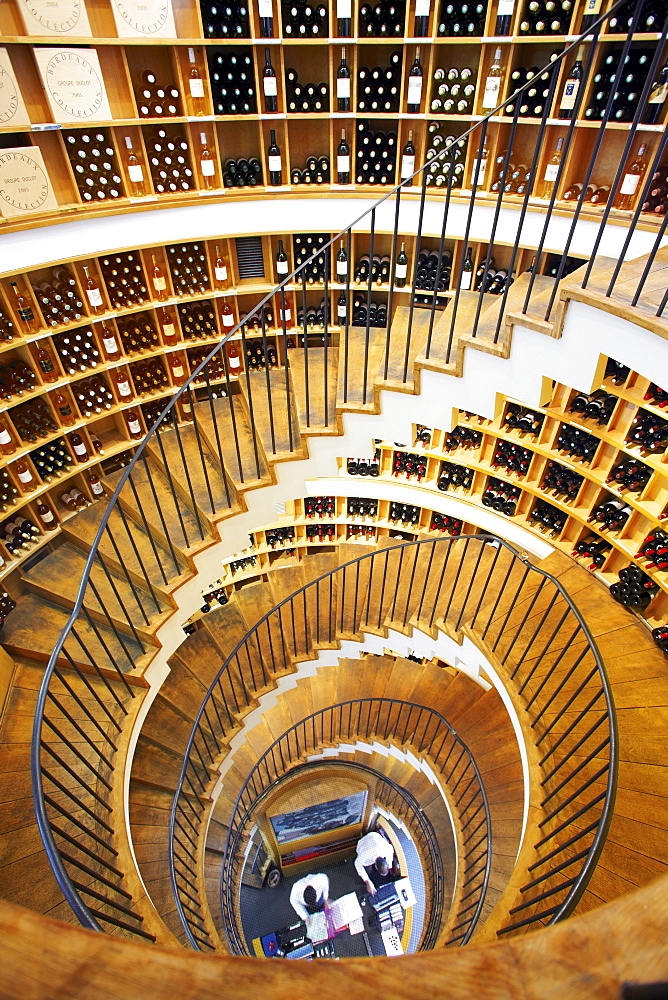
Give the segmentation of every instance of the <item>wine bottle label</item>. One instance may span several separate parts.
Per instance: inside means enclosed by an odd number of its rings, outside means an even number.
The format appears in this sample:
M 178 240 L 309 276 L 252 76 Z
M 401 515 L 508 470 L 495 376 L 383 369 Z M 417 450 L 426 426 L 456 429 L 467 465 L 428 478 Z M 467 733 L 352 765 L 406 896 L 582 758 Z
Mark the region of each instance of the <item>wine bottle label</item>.
M 485 176 L 486 165 L 487 159 L 480 160 L 479 171 L 477 180 L 477 184 L 480 185 L 484 184 Z M 473 161 L 472 180 L 475 180 L 476 166 L 479 164 L 477 159 Z
M 143 181 L 143 170 L 141 164 L 136 164 L 128 167 L 128 172 L 130 180 L 135 183 Z
M 280 275 L 288 273 L 289 269 L 288 260 L 281 261 L 283 260 L 277 260 L 276 265 L 277 273 Z
M 166 279 L 163 277 L 153 277 L 153 284 L 156 291 L 162 291 L 166 290 Z
M 413 174 L 415 167 L 415 154 L 403 154 L 401 164 L 401 180 L 405 179 L 409 177 Z
M 166 339 L 174 337 L 176 336 L 175 325 L 172 323 L 167 323 L 162 326 L 163 335 Z
M 351 83 L 350 78 L 337 78 L 337 99 L 349 99 L 351 95 Z
M 268 160 L 269 172 L 280 172 L 282 168 L 281 159 L 280 155 L 269 155 Z
M 229 356 L 229 367 L 232 369 L 239 369 L 241 366 L 241 361 L 240 357 Z
M 346 305 L 342 304 L 337 306 L 337 315 L 339 319 L 345 320 L 347 314 Z
M 181 363 L 172 366 L 172 373 L 174 377 L 179 378 L 183 377 L 184 371 L 183 365 Z
M 54 522 L 55 518 L 53 513 L 50 510 L 45 513 L 41 514 L 42 521 L 46 524 L 50 524 Z
M 598 15 L 600 12 L 602 0 L 585 0 L 584 15 Z
M 348 155 L 339 154 L 337 157 L 337 169 L 338 173 L 346 174 L 350 172 L 350 156 Z
M 9 432 L 5 429 L 0 429 L 0 445 L 5 445 L 10 444 L 12 440 Z
M 94 307 L 98 307 L 103 305 L 103 303 L 100 291 L 96 288 L 91 289 L 87 289 L 86 292 L 90 305 Z
M 573 110 L 579 89 L 580 80 L 567 80 L 565 86 L 560 106 L 560 110 Z
M 472 271 L 463 271 L 461 276 L 460 285 L 460 289 L 465 290 L 469 290 L 471 286 L 472 276 Z
M 201 171 L 203 176 L 213 176 L 215 173 L 215 165 L 212 159 L 205 159 L 200 161 Z
M 31 483 L 33 478 L 32 474 L 29 469 L 25 469 L 27 470 L 23 472 L 18 472 L 18 478 L 21 483 L 26 484 Z
M 223 326 L 228 328 L 234 326 L 234 317 L 232 313 L 228 314 L 223 313 L 222 318 Z
M 34 314 L 30 308 L 20 308 L 16 311 L 18 311 L 19 318 L 25 322 L 31 322 L 34 318 Z
M 189 78 L 189 88 L 191 97 L 198 99 L 204 97 L 204 81 L 200 78 Z
M 263 79 L 263 91 L 265 96 L 269 97 L 273 97 L 277 96 L 277 80 L 275 76 L 265 76 Z
M 401 264 L 397 263 L 395 271 L 395 277 L 399 279 L 405 279 L 407 275 L 407 264 Z
M 291 322 L 292 317 L 291 314 L 291 310 L 288 306 L 283 310 L 282 308 L 280 311 L 280 316 L 281 320 L 286 322 Z
M 258 13 L 261 18 L 272 18 L 273 14 L 272 8 L 272 4 L 271 0 L 259 0 L 258 5 Z
M 548 164 L 545 171 L 544 178 L 545 182 L 552 182 L 552 183 L 556 181 L 559 169 L 559 164 Z
M 497 12 L 498 16 L 508 16 L 513 14 L 514 8 L 514 0 L 499 0 L 498 8 Z
M 494 109 L 497 105 L 500 92 L 501 78 L 494 76 L 487 76 L 482 104 L 482 109 Z
M 58 411 L 62 417 L 66 417 L 70 416 L 72 412 L 71 407 L 67 404 L 59 407 Z M 0 443 L 4 443 L 0 437 Z
M 85 445 L 82 441 L 82 443 L 78 445 L 73 445 L 73 449 L 76 455 L 82 457 L 87 457 L 87 450 Z
M 663 104 L 668 96 L 668 81 L 662 83 L 657 81 L 652 84 L 648 101 L 649 104 Z
M 227 266 L 216 266 L 214 270 L 215 274 L 215 279 L 218 281 L 226 281 L 228 276 L 227 270 Z
M 640 179 L 640 174 L 635 174 L 627 173 L 624 178 L 620 191 L 620 194 L 625 195 L 635 195 Z
M 117 383 L 120 396 L 127 396 L 131 395 L 131 389 L 130 385 L 128 381 Z
M 39 366 L 41 370 L 44 374 L 49 374 L 54 372 L 54 367 L 53 363 L 50 358 L 47 357 L 39 362 Z
M 415 9 L 415 17 L 428 17 L 430 12 L 430 0 L 416 0 Z
M 97 482 L 95 483 L 90 483 L 91 492 L 95 495 L 104 495 L 104 488 L 102 482 Z
M 117 353 L 117 349 L 118 350 L 116 341 L 114 337 L 107 337 L 102 339 L 103 346 L 108 353 L 112 354 Z
M 422 76 L 411 76 L 408 80 L 408 104 L 419 104 L 421 100 L 422 82 Z
M 350 19 L 352 16 L 352 0 L 337 0 L 337 19 Z
M 343 260 L 337 260 L 336 272 L 338 276 L 345 277 L 347 274 L 347 261 Z
M 141 427 L 139 421 L 136 419 L 132 420 L 128 420 L 128 428 L 131 434 L 137 434 L 141 433 Z

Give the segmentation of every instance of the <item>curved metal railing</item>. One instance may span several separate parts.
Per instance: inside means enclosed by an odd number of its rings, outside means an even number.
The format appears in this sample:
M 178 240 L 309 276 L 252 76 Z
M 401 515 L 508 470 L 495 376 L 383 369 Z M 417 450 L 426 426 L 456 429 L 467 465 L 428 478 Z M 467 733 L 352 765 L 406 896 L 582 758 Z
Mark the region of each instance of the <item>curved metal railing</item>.
M 433 948 L 439 933 L 444 905 L 444 884 L 441 852 L 434 828 L 425 812 L 411 793 L 374 768 L 354 762 L 329 761 L 308 763 L 299 762 L 300 752 L 310 744 L 306 730 L 312 725 L 314 733 L 319 730 L 323 740 L 326 732 L 342 736 L 344 732 L 364 739 L 364 734 L 355 732 L 355 726 L 345 725 L 343 716 L 352 714 L 347 711 L 359 705 L 359 718 L 361 723 L 362 708 L 369 708 L 367 720 L 376 706 L 374 700 L 343 703 L 307 717 L 276 740 L 254 767 L 238 796 L 232 813 L 221 873 L 221 903 L 222 923 L 232 954 L 248 955 L 238 891 L 244 862 L 241 846 L 263 801 L 284 777 L 320 769 L 324 766 L 371 773 L 378 783 L 374 790 L 374 803 L 384 806 L 406 824 L 419 857 L 425 882 L 425 918 L 417 950 L 427 950 Z M 263 767 L 279 757 L 285 761 L 285 770 L 269 767 L 262 773 Z M 481 888 L 481 905 L 487 883 L 487 879 Z M 373 727 L 366 735 L 380 736 Z M 484 789 L 481 784 L 478 795 L 484 800 Z M 337 728 L 334 717 L 340 715 Z M 302 729 L 302 740 L 297 736 Z
M 350 264 L 345 283 L 346 312 L 340 331 L 343 359 L 336 386 L 330 385 L 327 353 L 336 343 L 325 307 L 323 364 L 310 359 L 305 315 L 302 357 L 306 382 L 306 427 L 310 427 L 315 406 L 308 389 L 317 381 L 322 425 L 330 426 L 335 398 L 347 405 L 366 404 L 372 398 L 374 377 L 388 378 L 389 359 L 399 344 L 403 358 L 400 380 L 407 382 L 409 365 L 418 350 L 413 333 L 415 295 L 411 293 L 407 329 L 398 331 L 392 321 L 402 184 L 392 189 L 285 278 L 211 349 L 163 410 L 126 465 L 104 510 L 100 504 L 85 520 L 89 551 L 73 609 L 50 657 L 37 701 L 31 751 L 31 765 L 37 822 L 49 862 L 68 904 L 83 925 L 99 931 L 103 923 L 127 933 L 147 935 L 120 868 L 118 843 L 125 827 L 114 814 L 112 790 L 120 739 L 133 720 L 144 667 L 156 646 L 154 629 L 170 610 L 170 589 L 190 571 L 189 553 L 217 537 L 216 521 L 237 509 L 235 482 L 261 481 L 266 472 L 261 455 L 294 455 L 300 447 L 293 429 L 296 405 L 291 392 L 289 335 L 283 307 L 279 335 L 283 362 L 276 373 L 267 372 L 264 387 L 246 372 L 241 376 L 248 405 L 253 446 L 250 455 L 244 451 L 238 427 L 239 416 L 225 344 L 238 333 L 246 353 L 245 321 L 259 315 L 265 356 L 267 335 L 263 307 L 274 295 L 284 307 L 286 287 L 297 279 L 306 295 L 306 269 L 320 258 L 328 265 L 332 246 L 340 239 L 350 262 L 352 229 L 368 222 L 372 255 L 379 207 L 394 198 L 394 214 L 389 303 L 382 376 L 371 369 L 369 310 L 362 336 L 362 366 L 351 362 L 351 307 Z M 479 143 L 461 257 L 454 280 L 445 361 L 449 360 L 456 345 L 455 330 L 465 252 L 469 243 L 489 120 L 508 105 L 515 109 L 505 120 L 514 134 L 525 84 L 455 140 L 477 135 Z M 586 33 L 592 40 L 571 121 L 567 126 L 563 159 L 546 213 L 523 311 L 529 306 L 578 112 L 593 65 L 602 24 L 624 3 L 618 0 Z M 509 268 L 511 274 L 521 247 L 522 228 L 541 158 L 558 68 L 580 43 L 576 39 L 550 65 L 550 95 L 541 118 L 524 199 L 512 203 L 517 227 Z M 668 32 L 665 24 L 621 156 L 609 203 L 613 203 Z M 475 320 L 468 330 L 476 337 L 504 194 L 504 182 L 495 201 L 484 200 L 486 211 L 493 210 Z M 637 5 L 588 170 L 590 177 L 642 6 Z M 456 143 L 447 143 L 440 154 L 449 164 L 439 249 L 442 255 L 450 210 Z M 561 279 L 584 204 L 585 182 L 556 276 Z M 412 175 L 422 180 L 416 234 L 419 247 L 423 229 L 428 163 Z M 663 134 L 637 202 L 640 207 L 668 140 Z M 437 304 L 437 280 L 430 308 L 429 331 L 422 352 L 430 357 Z M 664 236 L 664 219 L 636 292 L 636 302 Z M 224 373 L 222 395 L 208 365 L 218 359 Z M 493 341 L 499 338 L 509 283 L 504 290 Z M 256 407 L 268 414 L 268 434 L 255 416 Z M 511 141 L 502 165 L 502 182 L 510 170 Z M 602 238 L 609 214 L 605 211 L 593 249 Z M 366 293 L 369 303 L 372 290 L 371 272 Z M 416 252 L 412 288 L 419 260 Z M 606 294 L 614 292 L 615 275 Z

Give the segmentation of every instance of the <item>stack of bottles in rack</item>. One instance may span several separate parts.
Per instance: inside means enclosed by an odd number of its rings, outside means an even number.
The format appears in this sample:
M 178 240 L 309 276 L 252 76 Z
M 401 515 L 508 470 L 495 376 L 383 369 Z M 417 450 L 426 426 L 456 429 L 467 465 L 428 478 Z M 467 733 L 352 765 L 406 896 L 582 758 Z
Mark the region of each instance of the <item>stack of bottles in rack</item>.
M 618 490 L 626 489 L 631 492 L 641 492 L 651 477 L 652 471 L 647 465 L 634 459 L 625 459 L 615 466 L 606 480 L 607 483 L 614 483 Z
M 205 245 L 197 242 L 183 244 L 171 245 L 166 248 L 168 262 L 174 293 L 180 297 L 187 295 L 202 295 L 207 293 L 211 286 Z
M 515 100 L 510 100 L 504 107 L 504 115 L 513 117 L 518 103 L 518 118 L 540 118 L 544 112 L 546 102 L 549 98 L 552 73 L 558 71 L 559 64 L 539 74 L 540 67 L 517 64 L 510 73 L 510 83 L 509 90 L 511 95 L 528 83 L 532 83 L 519 94 Z M 554 62 L 561 53 L 554 50 L 550 55 L 550 61 Z M 548 4 L 555 0 L 546 0 Z M 541 55 L 541 63 L 545 60 Z
M 321 524 L 313 525 L 311 524 L 306 526 L 306 538 L 309 543 L 317 541 L 320 542 L 333 542 L 336 536 L 335 525 L 331 524 Z
M 263 370 L 266 368 L 275 368 L 278 364 L 278 359 L 276 349 L 273 343 L 269 343 L 265 351 L 261 342 L 253 341 L 251 345 L 246 348 L 246 369 L 251 371 L 256 370 Z
M 234 574 L 237 572 L 242 571 L 251 567 L 255 567 L 257 564 L 257 560 L 255 556 L 246 556 L 232 561 L 228 564 L 230 573 Z
M 513 516 L 516 512 L 516 506 L 521 494 L 520 488 L 497 479 L 490 477 L 487 482 L 486 488 L 482 496 L 482 504 L 508 516 Z
M 476 272 L 474 287 L 475 291 L 481 291 L 494 295 L 498 295 L 502 293 L 506 287 L 512 284 L 514 280 L 514 273 L 509 275 L 507 269 L 497 267 L 492 256 L 488 261 L 483 260 Z
M 19 491 L 11 480 L 9 475 L 5 469 L 0 469 L 0 511 L 6 511 L 9 505 L 14 505 L 19 497 Z
M 623 501 L 615 498 L 610 497 L 596 505 L 592 510 L 587 519 L 589 523 L 597 524 L 601 528 L 612 531 L 619 531 L 625 526 L 632 512 L 632 508 Z
M 262 165 L 257 157 L 235 159 L 231 158 L 225 159 L 222 182 L 225 188 L 238 187 L 255 187 L 263 183 Z
M 661 408 L 668 407 L 668 391 L 658 387 L 655 383 L 651 383 L 643 397 L 645 401 L 651 402 L 655 406 Z
M 572 16 L 574 4 L 573 0 L 526 0 L 518 30 L 520 35 L 532 35 L 543 36 L 568 34 Z
M 509 403 L 507 407 L 502 426 L 512 430 L 517 430 L 521 435 L 525 434 L 529 434 L 535 438 L 537 438 L 542 428 L 544 420 L 544 415 L 515 403 Z
M 327 236 L 320 234 L 302 234 L 293 236 L 293 248 L 295 268 L 299 267 L 328 242 Z M 307 284 L 323 283 L 325 272 L 325 254 L 320 254 L 304 268 Z M 296 278 L 301 282 L 301 272 Z
M 400 522 L 404 526 L 416 526 L 420 522 L 421 510 L 420 506 L 406 504 L 398 502 L 390 502 L 389 519 L 391 523 L 395 525 Z
M 371 542 L 376 539 L 376 529 L 373 525 L 351 524 L 346 525 L 346 539 L 357 538 Z
M 635 557 L 637 559 L 643 559 L 648 567 L 655 568 L 662 571 L 668 570 L 668 532 L 655 528 L 644 540 L 639 551 Z
M 630 374 L 630 368 L 627 366 L 609 357 L 606 366 L 604 378 L 609 381 L 614 385 L 624 385 Z
M 358 258 L 354 270 L 354 282 L 357 284 L 368 284 L 370 278 L 372 284 L 381 285 L 389 283 L 391 262 L 389 255 L 375 255 L 371 258 L 366 254 Z
M 314 497 L 306 497 L 304 501 L 304 506 L 305 516 L 311 519 L 315 517 L 321 518 L 324 515 L 335 515 L 335 500 L 333 496 L 316 496 Z
M 593 420 L 602 427 L 608 423 L 618 401 L 617 397 L 602 390 L 598 390 L 592 394 L 576 393 L 569 405 L 568 412 L 579 414 L 582 418 Z
M 483 34 L 487 13 L 487 0 L 441 0 L 437 28 L 437 36 L 456 37 L 464 36 L 475 37 Z
M 302 327 L 305 325 L 309 328 L 323 328 L 325 323 L 325 313 L 326 301 L 323 297 L 317 307 L 306 308 L 306 312 L 300 307 L 297 312 L 297 320 L 298 326 Z M 329 309 L 327 315 L 328 324 L 332 322 L 332 313 Z
M 590 534 L 578 542 L 571 554 L 574 557 L 581 557 L 590 559 L 592 563 L 587 567 L 591 570 L 598 569 L 603 566 L 608 554 L 612 547 L 610 542 L 594 534 Z
M 542 531 L 546 531 L 549 537 L 557 537 L 562 531 L 567 519 L 568 515 L 564 512 L 544 501 L 540 500 L 536 500 L 532 510 L 528 517 L 529 524 L 535 525 Z
M 21 440 L 27 442 L 33 442 L 50 435 L 58 430 L 58 426 L 54 419 L 52 411 L 45 397 L 39 397 L 33 401 L 20 404 L 11 410 L 11 416 L 12 422 Z
M 250 37 L 250 31 L 249 8 L 247 3 L 220 4 L 219 0 L 200 0 L 200 6 L 205 38 L 232 38 L 237 39 Z
M 200 373 L 194 381 L 198 384 L 205 384 L 207 380 L 217 380 L 226 378 L 224 357 L 222 351 L 215 354 Z M 210 348 L 196 348 L 188 350 L 187 355 L 191 374 L 209 353 Z M 230 371 L 234 372 L 234 370 L 230 364 Z
M 443 446 L 447 452 L 453 451 L 462 448 L 466 450 L 470 450 L 478 448 L 482 440 L 482 433 L 471 428 L 459 425 L 445 435 Z
M 610 594 L 618 603 L 632 608 L 639 612 L 646 610 L 654 597 L 659 591 L 659 586 L 645 573 L 637 566 L 632 564 L 618 571 L 618 581 L 610 586 Z
M 62 135 L 72 168 L 79 193 L 84 203 L 90 203 L 123 197 L 125 192 L 115 152 L 108 129 L 99 128 L 93 131 L 83 130 L 63 131 Z
M 394 185 L 395 181 L 397 136 L 395 131 L 385 132 L 381 130 L 374 131 L 366 120 L 359 120 L 356 129 L 357 140 L 356 145 L 356 166 L 355 171 L 356 183 L 360 184 L 381 185 Z
M 33 390 L 37 383 L 37 378 L 35 373 L 27 363 L 19 358 L 15 358 L 8 363 L 0 365 L 0 399 L 11 400 Z
M 33 279 L 32 288 L 46 326 L 54 327 L 60 325 L 76 322 L 84 317 L 84 305 L 79 295 L 76 281 L 67 269 L 63 267 L 57 267 L 51 273 L 50 280 L 42 279 Z
M 0 305 L 0 342 L 10 342 L 16 335 L 16 329 L 14 324 L 7 314 L 5 309 Z
M 216 336 L 218 332 L 214 307 L 212 302 L 208 300 L 202 300 L 197 302 L 188 304 L 182 303 L 178 305 L 178 311 L 184 340 L 196 340 Z
M 286 84 L 286 90 L 287 112 L 292 113 L 328 113 L 330 109 L 329 98 L 329 88 L 327 82 L 312 83 L 314 82 L 300 83 L 298 77 L 298 71 L 292 67 L 285 70 Z
M 304 39 L 329 36 L 329 5 L 323 2 L 315 3 L 310 0 L 282 0 L 282 11 L 283 36 L 288 39 Z
M 633 48 L 626 54 L 623 72 L 613 99 L 609 120 L 613 122 L 631 122 L 635 115 L 638 103 L 651 65 L 653 50 L 645 48 Z M 621 47 L 609 48 L 602 56 L 593 79 L 593 85 L 588 105 L 584 112 L 584 120 L 595 121 L 603 119 L 616 78 L 620 59 L 623 51 Z
M 663 419 L 646 410 L 639 410 L 629 430 L 627 437 L 627 442 L 640 448 L 641 452 L 651 454 L 664 452 L 668 444 L 668 420 Z
M 552 495 L 566 502 L 575 501 L 584 480 L 582 475 L 554 461 L 547 463 L 542 485 L 543 490 L 550 491 Z
M 13 609 L 16 607 L 16 603 L 9 595 L 6 591 L 0 591 L 0 628 L 4 627 L 4 622 Z
M 273 549 L 277 546 L 282 546 L 295 540 L 295 530 L 293 526 L 285 526 L 276 528 L 265 533 L 266 543 L 269 547 Z
M 73 463 L 73 458 L 64 438 L 59 438 L 30 452 L 31 461 L 42 482 L 49 482 L 55 477 L 68 473 Z
M 142 361 L 135 362 L 129 366 L 136 394 L 141 395 L 162 392 L 168 388 L 170 383 L 161 358 L 152 358 Z
M 72 389 L 77 407 L 82 417 L 87 418 L 111 409 L 115 404 L 115 398 L 103 375 L 97 375 L 91 378 L 78 381 L 73 385 Z
M 398 113 L 400 109 L 402 66 L 402 53 L 399 49 L 389 54 L 389 66 L 381 66 L 369 67 L 362 65 L 358 68 L 357 85 L 357 111 L 364 114 L 383 113 Z
M 593 459 L 600 443 L 600 439 L 578 428 L 568 424 L 561 424 L 555 444 L 555 450 L 564 453 L 569 457 L 577 459 L 584 463 L 590 463 Z
M 438 512 L 432 512 L 430 523 L 430 530 L 437 530 L 455 537 L 461 535 L 463 524 L 461 519 L 442 514 Z
M 652 630 L 652 636 L 657 646 L 668 656 L 668 624 L 664 624 Z
M 173 194 L 193 190 L 195 183 L 187 139 L 180 126 L 156 126 L 152 128 L 144 128 L 144 139 L 154 188 L 157 194 Z
M 359 8 L 359 25 L 358 32 L 360 38 L 369 37 L 387 38 L 403 36 L 404 32 L 406 5 L 405 0 L 378 0 L 378 2 L 361 4 Z
M 151 313 L 141 312 L 126 316 L 117 317 L 116 321 L 123 348 L 126 354 L 133 354 L 152 349 L 160 345 L 159 337 Z
M 366 327 L 383 328 L 387 326 L 387 301 L 373 301 L 367 306 L 367 295 L 361 292 L 356 292 L 353 297 L 352 308 L 352 324 L 356 326 Z
M 251 48 L 237 47 L 230 49 L 213 47 L 207 49 L 211 94 L 215 115 L 254 114 L 258 112 L 253 59 L 253 52 Z
M 438 250 L 422 248 L 418 254 L 417 271 L 415 276 L 414 287 L 416 291 L 415 300 L 418 304 L 431 305 L 433 294 L 423 295 L 417 294 L 418 290 L 432 293 L 436 291 L 437 295 L 445 291 L 450 287 L 452 260 L 452 252 L 446 247 L 439 256 Z
M 530 450 L 514 443 L 499 439 L 497 441 L 491 464 L 495 468 L 499 467 L 506 468 L 509 472 L 513 472 L 521 478 L 527 474 L 533 454 Z
M 437 488 L 442 491 L 446 492 L 451 489 L 455 489 L 460 488 L 466 490 L 470 489 L 472 484 L 474 474 L 474 470 L 458 464 L 447 461 L 442 461 L 437 482 Z
M 346 463 L 346 470 L 349 475 L 354 476 L 358 475 L 362 477 L 378 477 L 380 474 L 380 451 L 377 449 L 371 461 L 361 458 L 347 458 Z
M 437 68 L 433 74 L 433 88 L 430 109 L 432 113 L 451 115 L 469 115 L 473 113 L 476 88 L 476 78 L 474 70 L 470 67 L 453 67 L 448 69 L 444 68 Z
M 109 299 L 113 308 L 126 308 L 141 304 L 149 298 L 146 278 L 139 253 L 135 251 L 104 256 L 100 260 L 102 274 Z
M 347 503 L 347 517 L 360 517 L 364 518 L 371 517 L 376 517 L 378 512 L 378 501 L 375 499 L 349 497 Z
M 86 371 L 97 366 L 102 361 L 91 327 L 81 327 L 76 330 L 56 335 L 52 340 L 65 374 L 69 376 L 77 373 Z
M 636 27 L 636 32 L 659 32 L 665 20 L 666 12 L 664 0 L 649 0 L 642 7 Z M 637 5 L 633 0 L 627 0 L 606 23 L 606 33 L 615 34 L 626 34 L 631 26 Z
M 321 185 L 330 183 L 330 164 L 329 157 L 325 155 L 317 156 L 311 155 L 306 160 L 303 168 L 293 167 L 290 174 L 291 184 L 296 185 Z
M 182 115 L 181 96 L 179 88 L 172 82 L 158 79 L 157 74 L 151 70 L 144 70 L 141 75 L 141 80 L 135 87 L 135 96 L 139 118 L 162 118 Z
M 31 521 L 24 516 L 20 514 L 15 517 L 8 519 L 0 525 L 0 540 L 11 555 L 22 555 L 21 550 L 29 550 L 41 535 L 40 529 Z

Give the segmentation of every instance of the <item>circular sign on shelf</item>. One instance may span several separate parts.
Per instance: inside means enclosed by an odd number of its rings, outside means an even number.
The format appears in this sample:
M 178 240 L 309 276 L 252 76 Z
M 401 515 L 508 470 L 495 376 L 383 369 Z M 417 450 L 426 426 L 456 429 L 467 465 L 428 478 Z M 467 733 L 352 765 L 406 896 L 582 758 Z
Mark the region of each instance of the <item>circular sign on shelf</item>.
M 157 35 L 164 29 L 171 17 L 171 5 L 169 0 L 113 0 L 114 6 L 122 20 L 134 31 L 140 34 L 151 35 Z
M 9 73 L 0 64 L 0 123 L 4 124 L 10 121 L 15 115 L 19 107 L 19 98 L 17 89 L 14 81 Z
M 24 5 L 33 18 L 49 32 L 64 33 L 71 33 L 78 24 L 82 13 L 82 5 L 81 0 L 24 0 Z
M 79 50 L 64 50 L 53 55 L 46 66 L 46 80 L 49 94 L 55 104 L 73 118 L 83 120 L 96 118 L 106 101 L 105 89 L 99 70 Z
M 49 179 L 44 167 L 26 150 L 10 149 L 0 152 L 0 206 L 4 209 L 8 207 L 16 213 L 37 211 L 46 207 L 48 202 L 53 200 Z

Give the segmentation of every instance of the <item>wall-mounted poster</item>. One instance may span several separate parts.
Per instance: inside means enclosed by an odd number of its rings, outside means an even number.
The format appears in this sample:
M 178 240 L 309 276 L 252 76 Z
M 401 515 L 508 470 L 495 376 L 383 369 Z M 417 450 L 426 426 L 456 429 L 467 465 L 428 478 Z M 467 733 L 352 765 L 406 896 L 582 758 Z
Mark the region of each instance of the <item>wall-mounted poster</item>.
M 60 123 L 99 121 L 110 121 L 112 115 L 106 92 L 105 85 L 97 52 L 91 48 L 35 48 L 34 54 L 46 91 L 54 121 Z
M 301 809 L 268 817 L 278 844 L 280 845 L 362 822 L 368 794 L 365 790 L 339 798 L 311 805 Z
M 92 35 L 84 0 L 18 0 L 18 5 L 25 28 L 26 35 L 50 35 L 88 37 Z
M 5 48 L 0 48 L 0 125 L 30 125 L 29 117 L 8 52 Z
M 163 37 L 176 38 L 176 31 L 171 0 L 112 0 L 111 4 L 113 10 L 118 37 L 132 37 L 141 36 L 150 38 Z
M 35 146 L 28 146 L 0 150 L 0 216 L 9 217 L 52 210 L 56 210 L 58 206 L 41 150 Z

